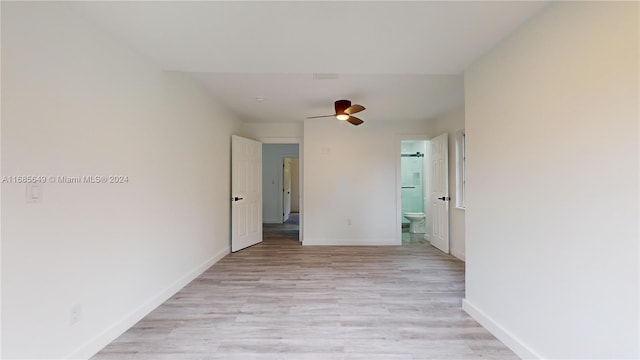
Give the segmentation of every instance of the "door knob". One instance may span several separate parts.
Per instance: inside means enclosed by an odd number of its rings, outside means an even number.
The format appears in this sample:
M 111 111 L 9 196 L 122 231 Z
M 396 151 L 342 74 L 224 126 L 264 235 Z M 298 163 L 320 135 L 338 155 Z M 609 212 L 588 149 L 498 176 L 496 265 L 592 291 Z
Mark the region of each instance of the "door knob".
M 439 197 L 438 200 L 447 201 L 448 201 L 452 198 L 448 197 Z
M 243 200 L 243 198 L 239 197 L 235 197 L 231 199 L 233 200 L 231 201 L 236 201 Z

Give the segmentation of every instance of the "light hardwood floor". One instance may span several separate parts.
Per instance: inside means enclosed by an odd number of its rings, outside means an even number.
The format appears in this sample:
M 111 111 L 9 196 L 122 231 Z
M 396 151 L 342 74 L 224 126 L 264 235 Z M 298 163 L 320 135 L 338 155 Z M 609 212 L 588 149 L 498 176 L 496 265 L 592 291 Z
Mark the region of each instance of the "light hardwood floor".
M 461 301 L 464 295 L 464 263 L 408 236 L 401 247 L 301 247 L 297 241 L 296 227 L 265 226 L 265 239 L 263 243 L 227 256 L 203 274 L 96 355 L 94 359 L 315 359 L 321 360 L 346 359 L 518 359 L 513 353 L 461 310 Z

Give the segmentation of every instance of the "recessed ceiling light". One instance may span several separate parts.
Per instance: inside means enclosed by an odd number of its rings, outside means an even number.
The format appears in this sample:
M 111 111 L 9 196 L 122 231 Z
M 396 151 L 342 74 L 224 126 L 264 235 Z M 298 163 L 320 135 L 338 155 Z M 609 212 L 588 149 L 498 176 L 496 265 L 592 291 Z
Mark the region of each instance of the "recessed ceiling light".
M 259 102 L 264 102 L 265 100 L 266 99 L 262 96 L 256 96 L 256 101 Z

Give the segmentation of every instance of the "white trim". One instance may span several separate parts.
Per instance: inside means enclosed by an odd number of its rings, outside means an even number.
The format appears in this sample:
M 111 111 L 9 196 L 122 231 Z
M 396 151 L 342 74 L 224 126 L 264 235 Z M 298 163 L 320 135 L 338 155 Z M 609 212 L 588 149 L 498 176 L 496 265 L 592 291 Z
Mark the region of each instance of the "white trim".
M 466 257 L 464 252 L 457 250 L 459 249 L 452 249 L 454 248 L 450 249 L 450 254 L 455 257 L 464 262 L 466 261 Z
M 400 240 L 393 238 L 326 238 L 313 238 L 309 239 L 303 239 L 303 246 L 373 246 L 396 246 L 401 245 L 401 237 Z
M 468 300 L 464 299 L 462 305 L 463 310 L 473 318 L 481 325 L 485 328 L 499 340 L 505 344 L 509 348 L 518 356 L 522 359 L 542 359 L 543 357 L 537 353 L 515 336 L 485 313 L 469 302 Z
M 213 265 L 230 253 L 230 248 L 227 247 L 209 259 L 194 268 L 166 288 L 150 298 L 145 302 L 115 322 L 101 333 L 96 336 L 85 343 L 65 357 L 67 359 L 87 359 L 91 357 L 130 328 L 179 291 L 188 284 L 199 276 Z
M 455 138 L 455 209 L 465 210 L 466 194 L 466 173 L 465 175 L 466 167 L 466 133 L 464 129 L 456 131 Z

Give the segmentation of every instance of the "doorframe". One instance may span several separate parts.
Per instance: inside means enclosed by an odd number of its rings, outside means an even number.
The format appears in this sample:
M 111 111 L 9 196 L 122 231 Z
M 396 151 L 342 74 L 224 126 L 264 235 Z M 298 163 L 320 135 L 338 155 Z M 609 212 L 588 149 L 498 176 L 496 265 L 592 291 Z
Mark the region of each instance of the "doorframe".
M 299 197 L 300 195 L 299 204 L 299 242 L 303 242 L 304 206 L 304 181 L 303 176 L 304 160 L 304 152 L 303 139 L 300 137 L 259 137 L 256 139 L 264 144 L 298 144 L 299 174 L 298 181 L 299 179 Z M 282 176 L 282 171 L 280 171 L 280 179 Z M 280 202 L 282 202 L 281 198 Z
M 396 138 L 397 151 L 396 156 L 396 214 L 397 212 L 396 221 L 396 241 L 400 246 L 402 243 L 402 218 L 403 216 L 402 211 L 401 188 L 402 186 L 401 169 L 402 141 L 430 141 L 431 137 L 425 134 L 405 134 L 403 135 L 397 135 Z M 427 183 L 423 178 L 423 184 Z M 424 201 L 424 194 L 423 196 L 423 203 Z

